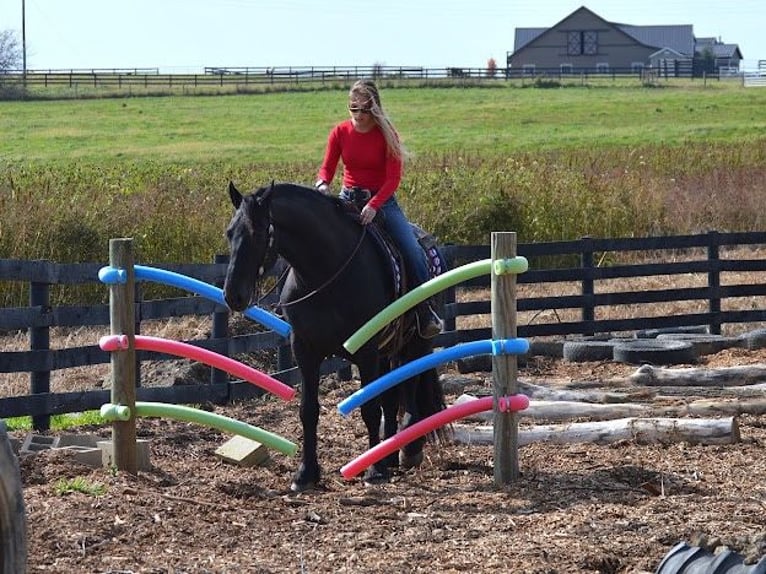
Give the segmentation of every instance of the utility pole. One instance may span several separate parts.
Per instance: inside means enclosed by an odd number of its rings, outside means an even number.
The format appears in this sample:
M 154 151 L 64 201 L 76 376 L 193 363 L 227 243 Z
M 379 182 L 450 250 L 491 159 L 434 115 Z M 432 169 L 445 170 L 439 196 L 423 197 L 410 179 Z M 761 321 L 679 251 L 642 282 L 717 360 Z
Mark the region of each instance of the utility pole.
M 22 0 L 22 40 L 23 76 L 23 88 L 26 93 L 27 86 L 27 63 L 26 40 L 26 29 L 25 6 L 25 0 Z

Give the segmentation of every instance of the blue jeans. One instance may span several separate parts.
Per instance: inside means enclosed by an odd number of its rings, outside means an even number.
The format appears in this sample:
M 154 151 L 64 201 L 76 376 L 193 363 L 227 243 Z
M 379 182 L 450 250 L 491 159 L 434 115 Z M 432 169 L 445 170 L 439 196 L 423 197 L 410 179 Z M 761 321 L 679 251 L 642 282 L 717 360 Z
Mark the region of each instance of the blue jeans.
M 383 205 L 381 209 L 384 215 L 384 228 L 396 244 L 404 259 L 406 268 L 409 278 L 409 284 L 413 289 L 430 279 L 426 260 L 422 249 L 416 238 L 413 228 L 400 207 L 395 197 L 391 196 Z

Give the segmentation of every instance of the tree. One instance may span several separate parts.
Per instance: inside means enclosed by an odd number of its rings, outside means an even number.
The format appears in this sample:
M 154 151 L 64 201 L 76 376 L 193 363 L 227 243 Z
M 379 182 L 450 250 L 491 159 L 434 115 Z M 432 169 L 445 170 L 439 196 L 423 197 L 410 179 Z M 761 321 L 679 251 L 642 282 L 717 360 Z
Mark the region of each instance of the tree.
M 5 72 L 10 70 L 19 69 L 22 58 L 22 53 L 20 44 L 17 33 L 12 30 L 4 30 L 0 32 L 0 72 Z
M 696 52 L 693 58 L 693 75 L 696 77 L 700 77 L 706 74 L 712 74 L 716 72 L 715 57 L 713 52 L 709 47 L 705 47 L 701 52 Z
M 487 62 L 487 77 L 490 78 L 494 78 L 497 72 L 497 64 L 494 58 L 490 58 Z

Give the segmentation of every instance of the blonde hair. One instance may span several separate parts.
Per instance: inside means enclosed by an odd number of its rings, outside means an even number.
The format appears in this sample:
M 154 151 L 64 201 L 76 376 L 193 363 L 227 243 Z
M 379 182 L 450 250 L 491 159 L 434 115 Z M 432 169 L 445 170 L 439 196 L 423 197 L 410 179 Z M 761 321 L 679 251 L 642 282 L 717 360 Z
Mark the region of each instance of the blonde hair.
M 409 154 L 401 142 L 397 132 L 392 122 L 384 110 L 382 106 L 377 86 L 372 80 L 358 80 L 352 86 L 349 92 L 349 99 L 366 99 L 365 106 L 369 106 L 374 119 L 381 130 L 387 143 L 388 152 L 394 157 L 403 161 Z

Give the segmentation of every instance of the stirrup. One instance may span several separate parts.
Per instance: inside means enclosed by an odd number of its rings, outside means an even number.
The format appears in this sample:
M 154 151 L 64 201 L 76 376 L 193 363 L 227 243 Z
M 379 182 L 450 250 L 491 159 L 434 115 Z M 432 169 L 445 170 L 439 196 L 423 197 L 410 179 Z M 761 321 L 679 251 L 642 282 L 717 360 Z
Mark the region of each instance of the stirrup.
M 430 339 L 435 337 L 444 331 L 444 322 L 435 312 L 430 305 L 426 305 L 425 309 L 416 311 L 416 321 L 418 333 L 423 339 Z

